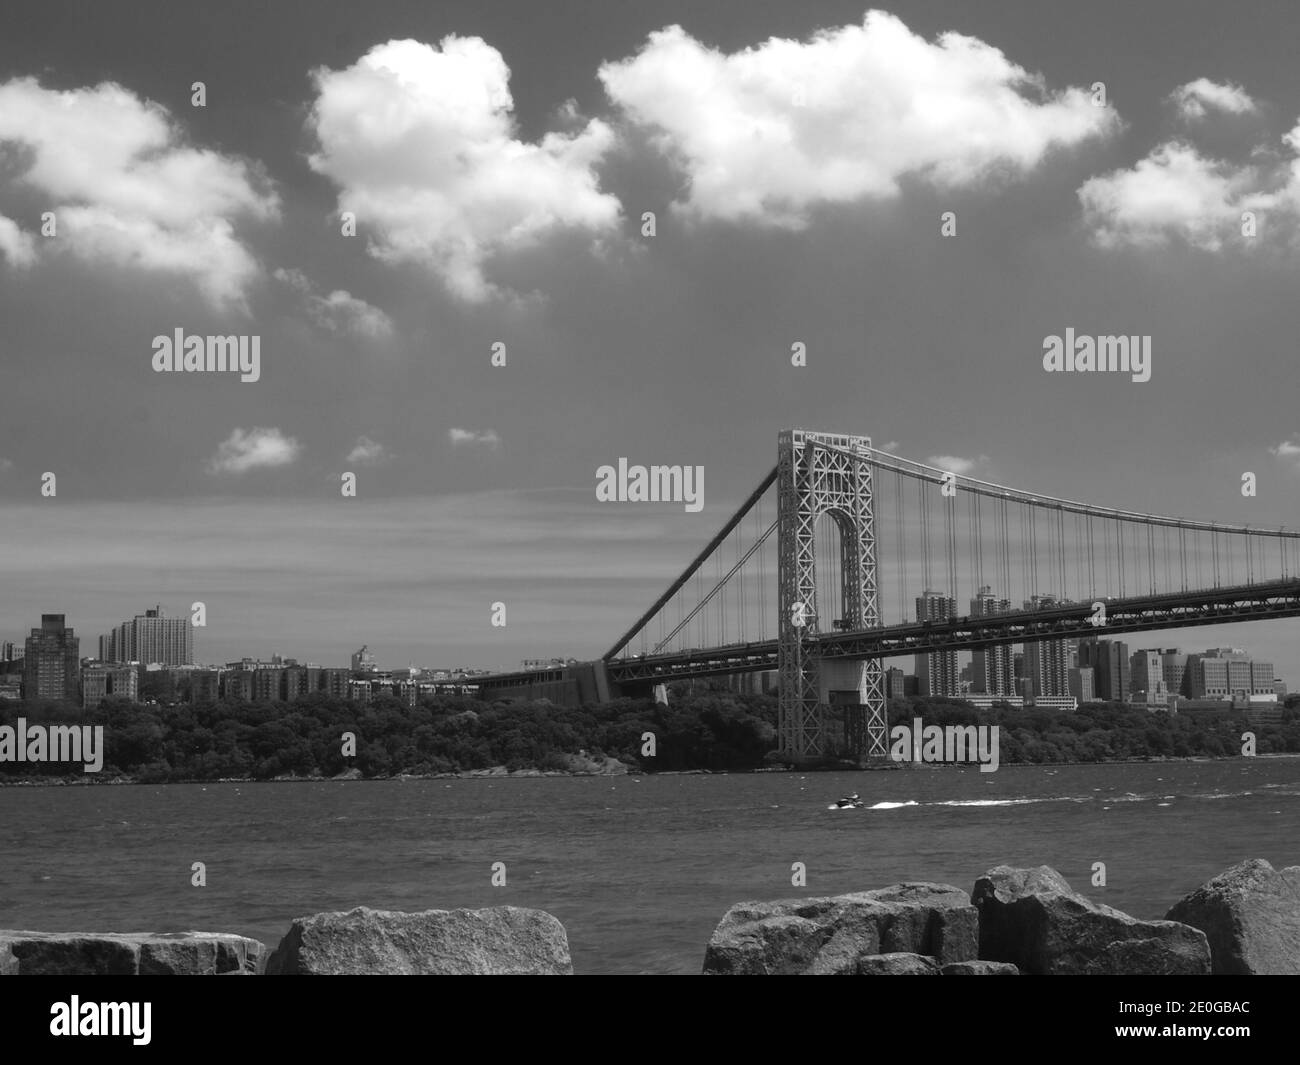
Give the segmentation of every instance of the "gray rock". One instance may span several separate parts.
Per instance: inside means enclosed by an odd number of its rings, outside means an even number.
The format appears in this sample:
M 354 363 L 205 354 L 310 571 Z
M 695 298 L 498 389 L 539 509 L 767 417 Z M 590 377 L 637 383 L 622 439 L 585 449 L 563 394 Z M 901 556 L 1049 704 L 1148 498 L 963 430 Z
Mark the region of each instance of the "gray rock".
M 151 933 L 98 934 L 90 933 L 49 933 L 0 930 L 0 975 L 221 975 L 237 973 L 256 974 L 265 960 L 265 946 L 261 942 L 233 934 L 196 932 L 159 934 Z
M 979 913 L 979 955 L 982 959 L 1014 963 L 1025 974 L 1202 974 L 1210 972 L 1210 953 L 1203 931 L 1172 921 L 1141 921 L 1108 906 L 1098 904 L 1073 891 L 1061 875 L 1046 865 L 1029 869 L 1000 866 L 989 871 L 977 881 L 971 898 Z
M 323 913 L 296 919 L 267 962 L 267 975 L 420 974 L 447 975 L 571 975 L 573 971 L 565 928 L 555 917 L 544 911 L 507 906 L 481 909 L 435 910 L 412 913 L 374 910 L 362 907 L 346 912 Z
M 858 960 L 857 974 L 862 975 L 940 975 L 940 968 L 933 958 L 913 953 L 901 952 L 894 952 L 881 954 L 864 956 Z
M 1300 975 L 1300 865 L 1277 870 L 1267 860 L 1257 859 L 1242 862 L 1224 871 L 1175 904 L 1165 918 L 1193 926 L 1207 934 L 1214 973 L 1237 974 Z
M 1015 964 L 992 961 L 975 960 L 971 961 L 957 962 L 942 966 L 941 975 L 1019 975 L 1019 970 Z
M 978 916 L 965 892 L 953 886 L 929 883 L 904 883 L 873 891 L 839 896 L 737 904 L 726 913 L 712 935 L 705 954 L 705 974 L 755 975 L 774 974 L 856 975 L 859 959 L 867 956 L 897 953 L 921 954 L 938 959 L 939 964 L 976 958 L 978 943 Z

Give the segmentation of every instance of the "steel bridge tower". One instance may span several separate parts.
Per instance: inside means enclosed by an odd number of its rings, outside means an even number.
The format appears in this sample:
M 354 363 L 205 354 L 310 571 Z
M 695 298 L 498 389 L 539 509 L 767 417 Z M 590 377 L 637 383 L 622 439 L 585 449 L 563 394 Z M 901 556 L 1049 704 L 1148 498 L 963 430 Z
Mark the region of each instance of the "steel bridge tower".
M 817 604 L 814 531 L 818 518 L 828 514 L 837 525 L 841 548 L 842 620 L 849 630 L 879 627 L 872 474 L 867 459 L 871 453 L 871 439 L 793 429 L 780 432 L 777 475 L 778 497 L 778 596 L 779 752 L 793 762 L 807 762 L 842 754 L 871 761 L 888 759 L 886 703 L 881 660 L 821 660 L 814 636 L 827 630 L 822 617 L 829 604 Z M 829 703 L 846 704 L 844 740 L 827 728 L 827 708 Z

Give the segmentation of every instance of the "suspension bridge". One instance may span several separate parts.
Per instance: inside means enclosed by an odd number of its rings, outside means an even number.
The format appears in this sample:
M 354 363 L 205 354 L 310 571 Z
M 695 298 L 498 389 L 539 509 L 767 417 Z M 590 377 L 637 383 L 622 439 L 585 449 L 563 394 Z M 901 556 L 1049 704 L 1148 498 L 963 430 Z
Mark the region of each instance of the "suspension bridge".
M 484 677 L 479 690 L 581 703 L 639 694 L 672 681 L 775 669 L 778 679 L 780 755 L 795 764 L 844 755 L 872 761 L 888 757 L 883 658 L 917 654 L 955 671 L 955 650 L 981 651 L 1025 644 L 1300 615 L 1300 531 L 1184 519 L 1102 507 L 998 485 L 875 449 L 869 437 L 790 429 L 779 433 L 777 464 L 661 596 L 594 662 Z M 1010 695 L 1009 651 L 987 655 L 986 685 Z

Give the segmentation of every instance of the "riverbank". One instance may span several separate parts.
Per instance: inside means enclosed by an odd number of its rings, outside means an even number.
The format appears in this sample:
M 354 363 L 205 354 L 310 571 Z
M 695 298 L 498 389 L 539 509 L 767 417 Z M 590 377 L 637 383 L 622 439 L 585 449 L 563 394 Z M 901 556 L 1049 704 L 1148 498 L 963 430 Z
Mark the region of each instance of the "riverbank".
M 368 777 L 353 769 L 329 777 L 322 775 L 284 775 L 269 779 L 246 777 L 199 778 L 167 781 L 142 781 L 126 774 L 105 778 L 95 774 L 73 774 L 57 777 L 0 778 L 0 787 L 27 787 L 137 785 L 149 786 L 170 785 L 317 783 L 324 782 L 489 779 L 550 778 L 716 776 L 769 774 L 873 771 L 871 767 L 831 766 L 794 768 L 779 766 L 724 770 L 697 769 L 649 771 L 619 763 L 620 767 L 594 771 L 574 771 L 523 769 L 509 771 L 503 766 L 460 772 L 408 773 Z M 1156 756 L 1141 758 L 1107 759 L 1089 762 L 1071 761 L 1044 763 L 1002 763 L 998 770 L 1150 764 L 1216 763 L 1248 760 L 1243 755 L 1221 757 L 1195 756 L 1188 757 Z M 896 767 L 928 772 L 969 768 L 974 765 L 919 763 Z M 1283 752 L 1254 755 L 1255 760 L 1300 760 L 1300 753 Z

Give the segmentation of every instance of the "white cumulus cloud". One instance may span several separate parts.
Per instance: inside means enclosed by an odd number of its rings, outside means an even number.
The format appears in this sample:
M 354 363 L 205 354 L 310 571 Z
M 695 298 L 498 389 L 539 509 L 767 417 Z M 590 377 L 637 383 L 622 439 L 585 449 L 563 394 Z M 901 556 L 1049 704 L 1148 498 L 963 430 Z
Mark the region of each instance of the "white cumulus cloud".
M 651 129 L 661 150 L 685 172 L 690 188 L 680 208 L 697 217 L 800 227 L 813 205 L 898 195 L 900 180 L 912 174 L 944 188 L 972 184 L 996 172 L 1022 172 L 1037 165 L 1053 148 L 1073 146 L 1119 127 L 1114 110 L 1096 106 L 1081 87 L 1050 93 L 1042 80 L 1011 61 L 1000 50 L 973 37 L 947 32 L 930 43 L 888 12 L 869 11 L 861 24 L 822 30 L 806 42 L 776 38 L 731 54 L 708 47 L 676 25 L 654 32 L 636 55 L 600 66 L 599 75 L 607 93 L 631 121 Z
M 17 166 L 11 179 L 46 195 L 56 216 L 57 236 L 41 245 L 116 266 L 174 273 L 190 278 L 215 306 L 242 306 L 246 287 L 260 272 L 256 259 L 235 233 L 235 221 L 243 218 L 264 221 L 278 216 L 278 199 L 265 180 L 245 162 L 216 152 L 186 145 L 166 109 L 110 82 L 66 91 L 47 89 L 28 76 L 0 83 L 0 145 L 16 147 Z
M 1150 246 L 1164 244 L 1177 237 L 1202 250 L 1220 251 L 1230 244 L 1248 248 L 1253 241 L 1243 239 L 1244 212 L 1254 213 L 1256 235 L 1265 241 L 1294 240 L 1300 217 L 1300 129 L 1299 125 L 1282 138 L 1283 149 L 1257 153 L 1255 161 L 1240 164 L 1204 156 L 1190 144 L 1174 141 L 1159 145 L 1134 166 L 1089 179 L 1078 191 L 1086 223 L 1096 243 L 1106 248 L 1124 245 Z
M 486 446 L 494 449 L 500 446 L 501 440 L 496 431 L 491 429 L 480 431 L 468 430 L 460 428 L 451 428 L 448 433 L 449 439 L 453 446 L 462 446 L 475 445 Z
M 571 229 L 600 233 L 615 226 L 621 213 L 617 199 L 600 191 L 595 167 L 614 144 L 613 130 L 598 119 L 583 123 L 570 107 L 567 116 L 574 132 L 549 132 L 536 143 L 516 138 L 508 68 L 501 53 L 479 38 L 451 35 L 436 47 L 413 40 L 396 40 L 374 47 L 346 70 L 317 69 L 313 74 L 316 94 L 307 125 L 320 146 L 309 158 L 311 167 L 338 185 L 339 210 L 354 212 L 372 254 L 384 261 L 420 263 L 433 270 L 453 293 L 468 301 L 482 301 L 497 291 L 484 274 L 491 258 L 526 247 L 554 232 Z
M 1191 145 L 1173 142 L 1160 145 L 1133 167 L 1090 179 L 1078 189 L 1086 223 L 1100 245 L 1163 243 L 1176 233 L 1195 246 L 1213 250 L 1221 246 L 1227 229 L 1240 227 L 1241 214 L 1259 179 L 1254 167 L 1237 167 L 1223 161 L 1204 157 Z
M 220 443 L 216 453 L 209 462 L 209 471 L 214 474 L 229 473 L 240 474 L 256 468 L 278 467 L 290 464 L 296 460 L 301 450 L 299 443 L 293 438 L 285 436 L 278 428 L 254 428 L 247 430 L 235 428 L 227 439 Z
M 1229 83 L 1222 85 L 1202 76 L 1175 89 L 1170 98 L 1178 109 L 1181 116 L 1186 119 L 1199 119 L 1204 117 L 1210 109 L 1232 114 L 1242 114 L 1255 111 L 1258 105 L 1242 87 Z

